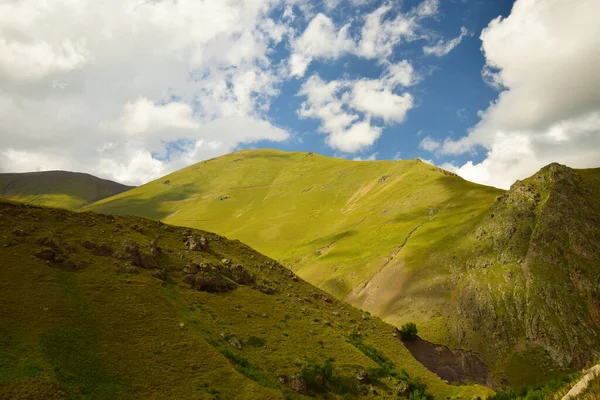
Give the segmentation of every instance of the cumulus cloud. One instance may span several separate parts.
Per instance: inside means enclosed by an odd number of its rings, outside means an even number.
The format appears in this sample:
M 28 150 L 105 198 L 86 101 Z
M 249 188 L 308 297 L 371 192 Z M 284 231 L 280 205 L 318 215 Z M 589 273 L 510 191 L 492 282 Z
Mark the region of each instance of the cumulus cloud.
M 365 16 L 359 35 L 350 35 L 351 22 L 337 28 L 330 18 L 321 13 L 315 16 L 301 35 L 292 43 L 293 51 L 289 61 L 290 75 L 300 76 L 304 75 L 310 63 L 315 59 L 332 60 L 351 54 L 368 59 L 386 60 L 393 53 L 394 47 L 404 41 L 408 42 L 427 37 L 426 33 L 421 33 L 421 27 L 420 23 L 423 19 L 430 18 L 438 14 L 439 10 L 439 0 L 424 0 L 419 5 L 404 13 L 395 12 L 398 8 L 386 3 Z M 341 0 L 327 0 L 324 5 L 330 9 L 339 4 Z M 368 0 L 349 0 L 355 6 L 359 6 L 368 2 Z
M 0 4 L 0 171 L 22 171 L 60 168 L 87 172 L 128 183 L 138 184 L 199 160 L 229 152 L 241 143 L 263 140 L 285 140 L 289 133 L 271 124 L 265 117 L 282 77 L 269 57 L 270 50 L 289 34 L 289 27 L 269 16 L 276 4 L 268 0 L 246 2 L 235 0 L 211 1 L 122 1 L 58 0 L 50 2 L 25 0 Z
M 185 103 L 173 102 L 163 105 L 157 105 L 146 98 L 141 97 L 134 102 L 128 102 L 124 107 L 123 115 L 114 125 L 115 129 L 128 135 L 141 134 L 169 128 L 194 130 L 199 128 L 199 123 L 193 119 L 191 106 Z
M 373 120 L 379 118 L 386 124 L 403 122 L 407 113 L 414 105 L 412 96 L 409 92 L 397 93 L 402 89 L 415 83 L 419 80 L 410 63 L 405 60 L 398 63 L 388 65 L 383 75 L 378 79 L 334 80 L 326 83 L 317 75 L 311 76 L 302 86 L 298 95 L 307 97 L 297 114 L 302 118 L 311 118 L 320 120 L 320 132 L 327 134 L 327 143 L 334 149 L 351 153 L 359 151 L 369 147 L 377 140 L 383 130 L 382 126 L 375 124 Z
M 464 27 L 461 27 L 461 33 L 456 37 L 452 39 L 448 40 L 440 39 L 435 45 L 429 46 L 424 46 L 423 51 L 425 55 L 434 55 L 438 57 L 444 56 L 448 54 L 456 47 L 460 44 L 464 37 L 468 34 L 468 30 Z
M 314 58 L 329 59 L 337 59 L 343 55 L 353 51 L 355 45 L 348 33 L 351 24 L 346 24 L 338 30 L 330 18 L 319 12 L 311 21 L 301 36 L 297 38 L 293 44 L 293 53 L 290 58 L 290 70 L 292 75 L 303 76 L 309 64 Z
M 434 151 L 440 148 L 442 144 L 438 141 L 434 139 L 429 136 L 424 137 L 419 144 L 419 148 L 423 149 L 427 151 Z
M 1 74 L 9 76 L 13 79 L 26 81 L 39 79 L 60 72 L 64 72 L 78 68 L 87 62 L 88 58 L 88 53 L 84 43 L 74 43 L 70 40 L 66 39 L 56 45 L 52 45 L 45 42 L 30 43 L 26 43 L 0 38 L 0 68 Z
M 446 139 L 439 151 L 446 154 L 460 154 L 484 149 L 487 154 L 482 162 L 469 162 L 455 168 L 463 177 L 477 182 L 506 188 L 515 180 L 527 177 L 547 163 L 558 162 L 581 168 L 597 166 L 600 155 L 600 82 L 596 69 L 600 62 L 600 27 L 595 16 L 600 14 L 600 3 L 594 0 L 579 0 L 575 2 L 518 0 L 507 18 L 498 18 L 492 21 L 480 36 L 487 63 L 483 73 L 485 79 L 501 90 L 496 100 L 484 111 L 480 113 L 481 121 L 459 140 Z

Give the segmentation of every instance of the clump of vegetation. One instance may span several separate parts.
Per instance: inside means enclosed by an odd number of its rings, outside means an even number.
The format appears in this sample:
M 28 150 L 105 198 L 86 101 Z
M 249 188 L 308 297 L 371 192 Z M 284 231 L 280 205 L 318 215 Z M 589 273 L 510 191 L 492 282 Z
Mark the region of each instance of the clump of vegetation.
M 356 334 L 352 334 L 347 336 L 349 342 L 354 345 L 357 349 L 377 363 L 380 367 L 375 369 L 369 368 L 367 372 L 372 379 L 376 380 L 390 376 L 394 378 L 399 382 L 405 383 L 406 393 L 398 393 L 399 397 L 409 394 L 411 400 L 430 400 L 434 397 L 426 393 L 426 386 L 421 382 L 419 377 L 413 378 L 403 369 L 399 372 L 392 361 L 372 346 L 364 342 L 361 336 Z
M 264 347 L 266 344 L 266 339 L 254 336 L 249 336 L 247 340 L 246 341 L 246 345 L 250 346 L 251 347 Z
M 554 379 L 548 382 L 544 385 L 537 385 L 533 386 L 527 385 L 523 386 L 519 391 L 509 387 L 501 390 L 498 390 L 494 396 L 489 398 L 489 400 L 543 400 L 549 398 L 553 398 L 554 393 L 555 394 L 565 387 L 565 385 L 572 381 L 576 381 L 577 379 L 575 375 L 559 379 Z
M 264 375 L 257 367 L 250 363 L 248 359 L 242 354 L 233 352 L 232 350 L 227 347 L 220 347 L 219 350 L 221 354 L 231 361 L 234 365 L 237 371 L 241 373 L 248 378 L 254 381 L 260 385 L 264 387 L 273 388 L 278 387 Z
M 408 322 L 401 327 L 400 332 L 400 333 L 402 340 L 414 340 L 417 338 L 418 334 L 418 330 L 415 323 L 412 322 Z
M 316 394 L 329 392 L 341 395 L 345 395 L 358 394 L 358 387 L 356 377 L 339 374 L 336 370 L 333 358 L 329 358 L 320 364 L 311 359 L 302 369 L 301 376 L 309 391 Z

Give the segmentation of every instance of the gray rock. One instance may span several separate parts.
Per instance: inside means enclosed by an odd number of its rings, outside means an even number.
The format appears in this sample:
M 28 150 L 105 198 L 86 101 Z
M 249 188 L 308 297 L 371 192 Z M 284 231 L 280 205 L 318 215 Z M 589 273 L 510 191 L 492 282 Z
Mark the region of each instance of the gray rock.
M 229 339 L 229 342 L 234 348 L 239 349 L 241 350 L 243 346 L 239 339 L 236 337 L 234 336 Z

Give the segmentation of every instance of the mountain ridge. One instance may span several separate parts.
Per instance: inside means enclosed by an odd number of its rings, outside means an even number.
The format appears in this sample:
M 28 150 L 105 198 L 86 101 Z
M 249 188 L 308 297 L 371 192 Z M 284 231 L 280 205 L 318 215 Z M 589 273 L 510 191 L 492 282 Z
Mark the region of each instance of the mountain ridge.
M 599 169 L 575 170 L 554 163 L 506 191 L 475 184 L 418 160 L 359 162 L 329 158 L 310 153 L 289 153 L 272 150 L 247 150 L 204 161 L 113 198 L 105 199 L 87 208 L 96 211 L 137 214 L 184 226 L 202 227 L 243 241 L 278 260 L 311 283 L 398 326 L 409 321 L 417 322 L 424 338 L 432 342 L 479 352 L 495 373 L 506 371 L 509 382 L 518 385 L 558 375 L 578 366 L 594 355 L 587 348 L 597 349 L 598 326 L 592 321 L 599 314 L 594 302 L 597 285 L 598 250 L 593 243 L 576 239 L 582 236 L 596 237 L 600 212 L 596 206 Z M 570 306 L 565 293 L 583 293 L 587 303 L 577 300 Z M 548 236 L 556 236 L 558 249 L 547 249 Z M 568 254 L 567 258 L 543 255 L 545 251 Z M 568 327 L 577 321 L 582 324 L 582 331 Z M 583 277 L 579 280 L 569 278 L 569 273 Z M 578 200 L 570 205 L 566 198 Z M 559 224 L 563 219 L 571 225 Z M 545 293 L 559 293 L 548 297 Z
M 58 170 L 49 171 L 18 173 L 0 173 L 0 197 L 32 204 L 59 207 L 73 210 L 102 199 L 135 188 L 131 186 L 125 185 L 110 180 L 99 178 L 91 174 Z

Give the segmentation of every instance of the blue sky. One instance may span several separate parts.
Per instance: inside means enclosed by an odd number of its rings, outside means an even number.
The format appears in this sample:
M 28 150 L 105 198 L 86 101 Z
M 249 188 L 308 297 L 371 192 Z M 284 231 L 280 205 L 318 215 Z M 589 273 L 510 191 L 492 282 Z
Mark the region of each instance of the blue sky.
M 297 95 L 303 79 L 292 79 L 282 84 L 280 94 L 273 102 L 267 117 L 274 123 L 295 133 L 294 139 L 283 142 L 264 142 L 243 145 L 239 148 L 266 146 L 291 151 L 315 151 L 325 155 L 350 158 L 360 157 L 367 158 L 375 153 L 377 159 L 408 159 L 417 157 L 432 159 L 431 153 L 419 148 L 419 143 L 427 136 L 440 140 L 450 137 L 463 136 L 478 120 L 477 111 L 485 109 L 498 95 L 498 91 L 485 83 L 480 74 L 486 62 L 481 50 L 479 35 L 492 19 L 510 14 L 513 0 L 480 0 L 476 1 L 455 1 L 441 2 L 438 15 L 421 23 L 424 29 L 441 38 L 453 38 L 459 35 L 462 26 L 470 32 L 448 55 L 440 57 L 424 55 L 422 48 L 432 42 L 426 38 L 396 45 L 389 61 L 394 62 L 408 59 L 423 77 L 422 81 L 408 90 L 414 95 L 417 105 L 409 111 L 405 122 L 386 125 L 381 136 L 373 145 L 355 153 L 347 153 L 333 149 L 325 143 L 324 136 L 316 134 L 319 124 L 316 120 L 299 118 L 297 112 L 304 98 Z M 306 75 L 317 74 L 325 79 L 378 77 L 383 69 L 378 60 L 367 60 L 358 56 L 348 55 L 336 60 L 317 60 L 309 65 Z M 320 11 L 331 17 L 337 26 L 341 26 L 352 20 L 357 29 L 362 26 L 361 16 L 372 12 L 386 2 L 378 1 L 357 9 L 344 2 L 342 7 L 332 10 L 321 7 Z M 469 160 L 480 161 L 485 155 L 479 154 L 435 157 L 435 161 L 441 163 L 451 161 L 459 165 Z M 288 49 L 278 49 L 273 57 L 275 63 L 290 56 Z M 417 5 L 418 1 L 407 1 L 395 11 L 404 12 Z M 309 21 L 304 20 L 297 25 L 300 31 L 304 30 Z
M 421 158 L 474 182 L 505 188 L 553 161 L 581 169 L 600 166 L 600 84 L 595 67 L 600 64 L 600 3 L 596 0 L 169 0 L 110 0 L 0 1 L 0 173 L 58 169 L 79 171 L 130 184 L 142 184 L 197 162 L 243 148 L 268 147 L 294 151 L 313 151 L 330 156 L 367 160 Z

